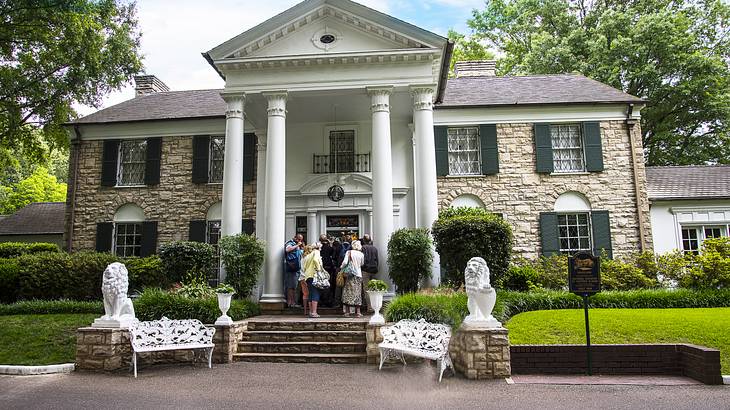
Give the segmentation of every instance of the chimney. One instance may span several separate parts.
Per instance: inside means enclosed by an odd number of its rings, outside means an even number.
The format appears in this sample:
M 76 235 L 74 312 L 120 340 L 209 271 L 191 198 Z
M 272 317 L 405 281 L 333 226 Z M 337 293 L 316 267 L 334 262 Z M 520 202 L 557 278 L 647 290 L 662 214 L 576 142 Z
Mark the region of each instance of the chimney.
M 456 78 L 465 77 L 485 77 L 496 76 L 496 61 L 492 60 L 476 60 L 472 61 L 457 61 L 454 65 L 454 73 Z
M 144 95 L 153 93 L 169 91 L 169 87 L 158 78 L 154 75 L 138 75 L 134 76 L 136 96 Z

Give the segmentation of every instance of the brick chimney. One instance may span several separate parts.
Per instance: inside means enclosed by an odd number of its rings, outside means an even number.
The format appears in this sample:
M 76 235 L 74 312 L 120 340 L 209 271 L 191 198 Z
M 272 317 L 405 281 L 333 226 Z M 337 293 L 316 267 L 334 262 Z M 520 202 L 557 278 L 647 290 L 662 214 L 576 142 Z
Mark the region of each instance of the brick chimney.
M 158 78 L 154 75 L 138 75 L 134 76 L 136 96 L 144 95 L 153 93 L 170 91 L 168 86 L 164 83 Z
M 457 78 L 462 77 L 479 77 L 496 76 L 496 61 L 492 60 L 476 60 L 472 61 L 459 61 L 454 64 L 454 73 Z

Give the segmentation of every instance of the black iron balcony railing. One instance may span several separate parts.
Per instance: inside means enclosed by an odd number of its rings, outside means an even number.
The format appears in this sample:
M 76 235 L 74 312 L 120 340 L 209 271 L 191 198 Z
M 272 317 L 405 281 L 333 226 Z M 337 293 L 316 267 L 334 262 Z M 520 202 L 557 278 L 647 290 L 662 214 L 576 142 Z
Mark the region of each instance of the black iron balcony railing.
M 366 154 L 338 154 L 337 156 L 331 155 L 323 155 L 313 154 L 313 174 L 339 173 L 348 173 L 371 172 L 370 153 Z

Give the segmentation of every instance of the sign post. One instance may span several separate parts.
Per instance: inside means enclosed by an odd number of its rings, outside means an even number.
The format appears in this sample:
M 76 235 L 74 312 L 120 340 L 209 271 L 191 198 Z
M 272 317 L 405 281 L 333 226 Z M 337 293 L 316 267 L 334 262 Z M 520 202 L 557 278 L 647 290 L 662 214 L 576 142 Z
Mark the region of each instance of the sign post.
M 590 252 L 581 251 L 570 257 L 568 262 L 569 286 L 569 291 L 583 298 L 586 334 L 587 370 L 587 375 L 592 375 L 592 368 L 589 319 L 588 308 L 588 297 L 596 293 L 600 292 L 600 258 L 591 254 Z

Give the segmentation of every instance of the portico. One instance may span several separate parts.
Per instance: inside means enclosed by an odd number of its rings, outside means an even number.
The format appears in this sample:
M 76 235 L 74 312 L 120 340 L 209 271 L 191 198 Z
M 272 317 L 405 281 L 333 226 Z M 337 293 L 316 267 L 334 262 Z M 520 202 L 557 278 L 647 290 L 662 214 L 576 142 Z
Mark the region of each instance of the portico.
M 222 226 L 224 236 L 241 232 L 242 209 L 243 133 L 255 133 L 257 138 L 256 235 L 267 243 L 260 302 L 271 307 L 284 306 L 282 273 L 283 245 L 295 232 L 305 231 L 308 241 L 316 240 L 320 233 L 334 233 L 340 228 L 371 234 L 381 254 L 378 278 L 387 281 L 387 243 L 393 231 L 403 227 L 429 227 L 438 214 L 432 104 L 437 95 L 442 75 L 446 39 L 347 0 L 319 0 L 304 2 L 205 53 L 206 57 L 227 82 L 222 94 L 227 104 Z M 326 195 L 332 185 L 343 187 L 344 197 L 336 202 Z

